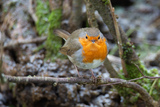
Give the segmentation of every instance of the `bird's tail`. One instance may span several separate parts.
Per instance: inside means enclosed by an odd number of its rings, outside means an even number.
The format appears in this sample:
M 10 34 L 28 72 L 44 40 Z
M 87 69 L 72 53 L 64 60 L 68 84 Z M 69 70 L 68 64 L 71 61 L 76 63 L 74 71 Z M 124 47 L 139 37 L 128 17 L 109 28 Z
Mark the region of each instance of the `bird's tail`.
M 56 29 L 52 32 L 55 32 L 53 33 L 60 37 L 64 39 L 66 41 L 70 35 L 70 33 L 64 30 L 60 29 Z

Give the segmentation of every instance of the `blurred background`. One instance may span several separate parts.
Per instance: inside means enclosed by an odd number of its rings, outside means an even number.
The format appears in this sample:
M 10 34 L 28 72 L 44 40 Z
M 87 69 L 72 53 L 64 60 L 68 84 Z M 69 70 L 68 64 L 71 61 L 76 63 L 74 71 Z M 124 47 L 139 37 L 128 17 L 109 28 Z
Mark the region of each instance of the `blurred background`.
M 66 30 L 71 33 L 75 30 L 80 28 L 89 27 L 87 19 L 86 8 L 85 2 L 81 0 L 13 0 L 0 0 L 0 32 L 1 30 L 0 39 L 0 54 L 1 60 L 0 67 L 2 74 L 5 74 L 15 76 L 38 76 L 61 77 L 77 77 L 77 73 L 72 63 L 67 58 L 59 52 L 60 47 L 64 44 L 63 40 L 53 34 L 53 30 L 59 28 Z M 51 84 L 44 84 L 40 83 L 34 84 L 29 83 L 23 84 L 8 83 L 4 80 L 1 84 L 0 97 L 0 107 L 5 107 L 75 107 L 122 107 L 125 101 L 112 86 L 98 86 L 90 85 L 68 84 L 59 84 L 55 85 Z M 156 69 L 159 74 L 160 66 L 160 0 L 111 0 L 112 4 L 115 9 L 115 13 L 118 17 L 118 22 L 125 32 L 130 41 L 135 47 L 136 52 L 140 59 L 140 60 L 147 70 Z M 114 68 L 119 72 L 121 68 L 121 65 L 118 52 L 118 48 L 113 38 L 98 12 L 95 10 L 95 16 L 101 31 L 108 40 L 110 48 L 109 55 Z M 96 76 L 108 77 L 110 76 L 106 69 L 102 66 L 99 67 L 93 70 Z M 85 75 L 89 77 L 91 76 L 90 71 L 80 69 L 80 75 Z M 140 100 L 135 103 L 131 97 L 131 103 L 127 106 L 141 106 L 141 102 Z

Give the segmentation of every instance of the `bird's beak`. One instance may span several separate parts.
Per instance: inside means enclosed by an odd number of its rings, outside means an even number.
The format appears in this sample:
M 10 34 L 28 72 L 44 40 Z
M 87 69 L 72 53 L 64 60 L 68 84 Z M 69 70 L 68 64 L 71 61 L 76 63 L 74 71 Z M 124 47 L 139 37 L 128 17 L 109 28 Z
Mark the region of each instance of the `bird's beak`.
M 94 42 L 95 44 L 95 40 L 91 40 L 93 44 Z

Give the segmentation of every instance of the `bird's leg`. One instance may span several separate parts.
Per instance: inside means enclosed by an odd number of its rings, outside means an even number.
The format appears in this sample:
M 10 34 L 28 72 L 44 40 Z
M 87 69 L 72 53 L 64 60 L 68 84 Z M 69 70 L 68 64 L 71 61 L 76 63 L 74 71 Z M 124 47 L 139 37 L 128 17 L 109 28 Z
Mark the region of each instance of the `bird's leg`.
M 95 80 L 96 77 L 95 77 L 93 72 L 92 69 L 89 69 L 92 74 L 92 76 Z
M 77 72 L 78 72 L 78 76 L 81 77 L 77 68 L 76 65 L 74 65 Z

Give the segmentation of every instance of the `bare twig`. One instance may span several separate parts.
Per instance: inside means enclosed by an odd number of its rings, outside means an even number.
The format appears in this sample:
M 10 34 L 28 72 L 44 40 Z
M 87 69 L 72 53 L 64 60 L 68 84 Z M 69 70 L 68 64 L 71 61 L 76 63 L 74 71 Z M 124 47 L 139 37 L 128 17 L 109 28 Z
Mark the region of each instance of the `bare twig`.
M 110 75 L 110 77 L 115 78 L 119 78 L 119 76 L 117 72 L 112 65 L 108 58 L 106 57 L 104 64 L 105 69 L 106 68 Z
M 31 16 L 35 23 L 36 22 L 37 22 L 38 19 L 35 13 L 34 12 L 32 4 L 33 1 L 31 0 L 29 0 L 29 5 L 28 10 Z
M 145 76 L 138 66 L 137 64 L 133 63 L 131 64 L 134 64 L 142 75 L 143 76 Z
M 116 15 L 114 13 L 114 8 L 113 8 L 110 0 L 109 1 L 109 5 L 111 13 L 113 20 L 115 28 L 117 38 L 117 42 L 119 49 L 119 53 L 121 60 L 122 68 L 125 75 L 126 77 L 128 74 L 126 68 L 125 63 L 123 59 L 123 55 L 122 42 L 119 29 L 118 23 L 116 19 Z
M 142 78 L 154 79 L 160 78 L 159 76 L 157 77 L 155 77 L 145 76 L 141 70 L 140 69 L 138 65 L 132 62 L 132 64 L 134 64 L 142 75 L 144 77 Z
M 142 98 L 146 103 L 147 106 L 150 107 L 154 107 L 158 106 L 155 104 L 157 104 L 152 98 L 146 91 L 146 90 L 139 85 L 133 82 L 130 82 L 126 80 L 115 78 L 97 78 L 97 79 L 96 83 L 92 78 L 84 78 L 72 77 L 62 78 L 46 77 L 19 77 L 4 75 L 4 76 L 7 80 L 11 82 L 22 83 L 73 83 L 88 84 L 92 84 L 99 85 L 111 83 L 116 83 L 120 82 L 121 86 L 128 87 L 126 88 L 131 88 L 140 93 L 140 94 Z
M 3 55 L 3 35 L 0 30 L 0 85 L 3 81 L 2 73 L 2 69 L 3 57 L 2 59 Z
M 25 40 L 15 41 L 12 40 L 7 44 L 3 47 L 4 49 L 16 47 L 18 45 L 26 44 L 33 43 L 39 43 L 44 42 L 47 38 L 47 36 L 42 36 L 44 37 L 39 37 L 32 39 Z
M 158 80 L 159 79 L 155 79 L 150 89 L 149 94 L 150 95 L 152 95 L 152 92 L 155 85 Z
M 97 78 L 96 81 L 92 78 L 75 77 L 73 77 L 60 78 L 50 77 L 43 77 L 31 76 L 25 77 L 19 76 L 15 76 L 3 75 L 5 79 L 6 79 L 10 82 L 21 83 L 56 83 L 54 82 L 59 83 L 74 83 L 89 84 L 101 85 L 103 84 L 114 83 L 110 85 L 117 84 L 123 84 L 125 82 L 130 82 L 135 80 L 131 79 L 133 80 L 125 80 L 117 78 Z M 139 78 L 139 79 L 143 79 L 144 77 L 143 78 Z

